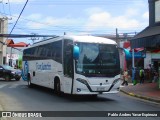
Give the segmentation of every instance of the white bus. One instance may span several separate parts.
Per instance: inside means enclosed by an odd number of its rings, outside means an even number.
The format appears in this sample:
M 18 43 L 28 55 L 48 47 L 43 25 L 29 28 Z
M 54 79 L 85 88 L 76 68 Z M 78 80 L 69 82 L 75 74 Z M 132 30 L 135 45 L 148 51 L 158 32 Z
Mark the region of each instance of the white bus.
M 106 93 L 116 93 L 119 91 L 120 83 L 120 64 L 118 48 L 116 42 L 112 40 L 106 38 L 90 36 L 73 36 L 63 35 L 65 36 L 52 38 L 41 42 L 38 42 L 27 48 L 23 51 L 23 65 L 22 76 L 24 80 L 28 81 L 28 86 L 35 84 L 41 86 L 54 89 L 55 92 L 58 93 L 62 92 L 67 94 L 90 95 L 96 95 Z

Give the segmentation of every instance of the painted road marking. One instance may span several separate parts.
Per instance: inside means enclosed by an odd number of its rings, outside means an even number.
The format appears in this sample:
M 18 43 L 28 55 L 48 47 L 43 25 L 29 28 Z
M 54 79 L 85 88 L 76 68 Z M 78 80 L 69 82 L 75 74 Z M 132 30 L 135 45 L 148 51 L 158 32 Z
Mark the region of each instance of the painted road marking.
M 8 85 L 6 84 L 2 84 L 1 83 L 0 88 L 2 88 L 6 86 Z
M 7 88 L 13 89 L 14 88 L 28 88 L 28 86 L 26 85 L 13 84 L 0 84 L 0 89 Z
M 9 87 L 7 88 L 15 88 L 20 85 L 18 84 L 13 84 Z

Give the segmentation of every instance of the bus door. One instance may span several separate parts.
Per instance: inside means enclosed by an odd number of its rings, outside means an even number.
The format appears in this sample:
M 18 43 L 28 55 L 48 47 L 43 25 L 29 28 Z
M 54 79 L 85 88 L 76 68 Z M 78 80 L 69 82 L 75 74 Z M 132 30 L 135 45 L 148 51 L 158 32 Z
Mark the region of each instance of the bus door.
M 63 80 L 64 87 L 63 85 L 64 89 L 64 93 L 72 93 L 73 85 L 73 73 L 74 75 L 73 70 L 73 51 L 72 53 L 73 49 L 73 41 L 66 39 L 68 40 L 64 40 L 63 58 L 63 62 L 64 76 L 64 82 Z

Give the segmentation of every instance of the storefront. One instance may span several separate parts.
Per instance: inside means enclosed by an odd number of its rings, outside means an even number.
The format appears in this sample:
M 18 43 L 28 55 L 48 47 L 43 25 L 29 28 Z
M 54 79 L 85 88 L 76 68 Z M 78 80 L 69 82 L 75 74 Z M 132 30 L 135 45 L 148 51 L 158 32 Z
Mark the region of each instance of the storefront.
M 130 69 L 132 68 L 132 50 L 130 44 L 130 42 L 128 41 L 124 42 L 123 41 L 123 46 L 122 46 L 124 54 L 123 57 L 124 55 L 124 59 L 122 64 L 124 64 L 123 67 L 124 65 L 124 69 L 127 69 L 125 68 Z M 135 67 L 144 67 L 144 58 L 146 57 L 146 53 L 144 48 L 135 48 L 134 51 L 135 65 Z
M 130 42 L 131 42 L 131 49 L 139 48 L 144 47 L 146 50 L 146 59 L 144 60 L 144 64 L 145 64 L 144 68 L 147 68 L 151 63 L 152 67 L 154 67 L 156 71 L 160 73 L 159 71 L 160 69 L 160 37 L 160 0 L 148 0 L 149 6 L 149 26 L 147 27 L 133 38 Z

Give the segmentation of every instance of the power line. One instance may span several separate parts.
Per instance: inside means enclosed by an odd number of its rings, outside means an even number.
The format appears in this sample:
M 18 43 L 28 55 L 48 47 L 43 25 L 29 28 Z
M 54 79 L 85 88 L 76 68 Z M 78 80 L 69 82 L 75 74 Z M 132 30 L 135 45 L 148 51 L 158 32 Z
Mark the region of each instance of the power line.
M 4 5 L 3 0 L 2 1 L 2 5 L 4 13 L 5 13 L 5 9 Z
M 10 1 L 8 0 L 9 9 L 9 13 L 11 17 L 11 10 Z
M 45 2 L 39 1 L 38 3 L 34 1 L 31 2 L 33 6 L 34 5 L 41 5 L 54 3 L 52 4 L 57 5 L 96 5 L 94 4 L 99 5 L 107 5 L 105 4 L 114 5 L 125 5 L 126 3 L 130 3 L 132 2 L 128 0 L 124 0 L 118 1 L 120 0 L 115 1 L 111 0 L 105 1 L 99 0 L 85 1 L 87 0 L 75 1 L 55 1 L 51 0 L 53 1 L 49 0 L 45 0 Z M 137 2 L 142 2 L 142 0 L 133 0 Z
M 28 0 L 27 0 L 23 8 L 20 13 L 18 18 L 15 23 L 9 34 L 10 36 L 15 27 L 19 19 L 25 8 L 28 2 Z M 12 67 L 12 58 L 11 60 L 12 52 L 12 48 L 11 46 L 11 51 L 10 55 L 11 65 Z
M 11 34 L 15 27 L 20 17 L 24 10 L 24 9 L 26 6 L 28 2 L 28 0 L 27 0 L 22 10 L 21 9 L 21 13 L 19 15 L 18 20 L 17 18 L 16 22 L 13 27 L 11 31 L 10 30 L 10 34 Z
M 49 30 L 47 31 L 64 31 L 62 32 L 67 31 L 73 31 L 73 30 L 77 32 L 91 32 L 89 31 L 83 31 L 77 30 L 75 29 L 79 29 L 77 25 L 75 26 L 64 26 L 58 25 L 60 26 L 52 26 L 56 28 L 56 27 L 59 29 Z M 31 21 L 37 23 L 46 25 L 50 25 L 51 28 L 51 24 L 47 23 L 43 23 L 38 21 L 28 20 L 30 19 L 25 19 L 21 17 L 20 19 L 26 20 L 27 21 Z M 25 30 L 45 30 L 43 29 L 22 29 Z M 81 3 L 84 2 L 84 4 L 89 2 L 81 1 Z M 50 2 L 48 4 L 48 1 L 45 1 L 48 5 Z M 125 0 L 122 0 L 122 2 L 125 2 Z M 15 27 L 14 30 L 15 28 L 19 29 L 20 28 Z M 41 2 L 42 3 L 40 0 L 38 3 Z M 107 0 L 110 1 L 111 3 L 111 0 Z M 52 2 L 54 3 L 55 2 L 51 1 Z M 91 1 L 90 1 L 91 3 L 93 2 Z M 76 4 L 78 4 L 77 1 Z M 93 26 L 88 26 L 91 27 Z M 68 28 L 71 27 L 73 28 Z M 107 30 L 102 30 L 105 31 Z M 128 2 L 127 0 L 126 2 Z M 115 3 L 114 1 L 113 3 Z

